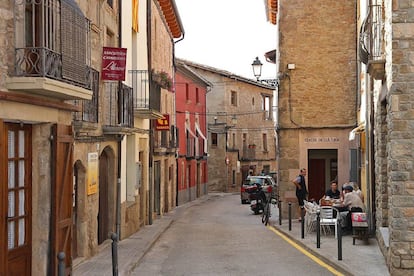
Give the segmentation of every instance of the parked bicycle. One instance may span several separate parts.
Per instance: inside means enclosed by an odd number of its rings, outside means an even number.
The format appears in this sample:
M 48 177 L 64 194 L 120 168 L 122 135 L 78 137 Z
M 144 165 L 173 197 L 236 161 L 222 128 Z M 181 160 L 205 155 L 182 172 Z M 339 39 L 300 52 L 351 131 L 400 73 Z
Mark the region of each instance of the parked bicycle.
M 272 189 L 271 193 L 266 197 L 266 201 L 263 209 L 262 218 L 262 223 L 266 226 L 268 225 L 269 219 L 271 216 L 271 206 L 272 204 L 274 208 L 278 203 L 279 198 L 278 195 L 278 190 L 277 186 L 273 186 Z

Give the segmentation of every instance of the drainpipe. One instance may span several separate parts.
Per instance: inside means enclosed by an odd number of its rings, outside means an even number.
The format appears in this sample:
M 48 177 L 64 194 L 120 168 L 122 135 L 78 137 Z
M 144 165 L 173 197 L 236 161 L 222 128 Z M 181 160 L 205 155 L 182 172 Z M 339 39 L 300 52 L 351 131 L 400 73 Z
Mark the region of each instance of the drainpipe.
M 118 145 L 117 154 L 118 154 L 117 159 L 117 184 L 116 189 L 117 187 L 116 206 L 116 229 L 117 239 L 120 240 L 121 234 L 120 226 L 121 222 L 121 156 L 122 152 L 121 148 L 124 135 L 119 134 L 121 135 L 117 135 L 117 140 Z M 122 45 L 122 16 L 122 0 L 118 0 L 118 12 L 119 16 L 118 27 L 118 46 L 121 47 Z M 122 81 L 118 81 L 118 122 L 121 122 L 122 118 L 122 104 L 119 99 L 122 99 Z
M 149 128 L 149 196 L 148 221 L 149 225 L 153 225 L 153 220 L 152 216 L 153 212 L 153 187 L 154 187 L 153 183 L 154 179 L 153 174 L 153 130 L 152 121 L 150 121 Z M 149 81 L 151 79 L 152 60 L 151 57 L 152 52 L 151 43 L 152 34 L 151 31 L 151 21 L 152 15 L 151 6 L 152 0 L 146 0 L 147 10 L 147 25 L 146 23 L 147 31 L 147 55 L 148 69 L 148 73 Z M 151 87 L 152 85 L 150 81 L 149 82 L 149 91 L 151 91 Z M 149 104 L 151 107 L 151 97 L 149 100 Z

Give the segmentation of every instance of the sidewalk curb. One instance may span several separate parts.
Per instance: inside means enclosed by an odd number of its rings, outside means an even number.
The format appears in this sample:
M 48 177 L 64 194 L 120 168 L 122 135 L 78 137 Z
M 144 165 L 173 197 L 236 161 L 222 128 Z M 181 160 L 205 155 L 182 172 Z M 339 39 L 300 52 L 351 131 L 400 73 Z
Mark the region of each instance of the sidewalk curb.
M 305 249 L 313 255 L 315 256 L 327 264 L 331 266 L 346 276 L 353 276 L 353 274 L 351 273 L 345 268 L 341 265 L 337 263 L 336 263 L 322 255 L 318 252 L 302 242 L 298 239 L 294 238 L 290 235 L 287 232 L 276 225 L 271 226 L 280 232 L 286 237 L 292 240 L 300 246 Z
M 140 264 L 142 260 L 145 256 L 159 239 L 170 227 L 175 220 L 175 218 L 170 218 L 160 231 L 157 232 L 157 233 L 149 243 L 143 248 L 142 247 L 142 252 L 137 258 L 135 262 L 132 262 L 128 264 L 126 269 L 125 274 L 120 273 L 122 274 L 120 275 L 131 275 L 135 268 Z M 119 271 L 122 272 L 124 271 Z

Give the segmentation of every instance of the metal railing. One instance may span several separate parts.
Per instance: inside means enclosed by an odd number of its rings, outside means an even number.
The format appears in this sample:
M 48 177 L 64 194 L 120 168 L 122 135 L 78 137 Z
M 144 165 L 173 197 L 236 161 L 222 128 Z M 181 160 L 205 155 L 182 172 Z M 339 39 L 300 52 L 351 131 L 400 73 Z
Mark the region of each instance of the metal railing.
M 150 103 L 149 82 L 149 78 L 148 71 L 146 70 L 129 70 L 128 72 L 130 76 L 133 93 L 133 105 L 134 109 L 149 109 L 150 107 Z
M 123 84 L 122 83 L 120 87 L 118 82 L 106 82 L 105 84 L 104 99 L 102 117 L 102 124 L 106 126 L 129 127 L 133 127 L 133 97 L 132 88 Z
M 87 77 L 89 86 L 93 93 L 91 100 L 74 100 L 74 104 L 81 107 L 81 111 L 74 113 L 74 121 L 80 121 L 96 123 L 98 122 L 99 102 L 99 72 L 92 68 L 88 68 L 88 72 Z

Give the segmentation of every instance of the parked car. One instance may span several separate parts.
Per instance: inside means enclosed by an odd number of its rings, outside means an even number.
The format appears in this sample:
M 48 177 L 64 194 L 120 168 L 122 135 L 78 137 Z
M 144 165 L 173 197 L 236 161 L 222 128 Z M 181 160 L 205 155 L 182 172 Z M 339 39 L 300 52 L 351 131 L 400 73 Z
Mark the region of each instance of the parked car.
M 267 175 L 263 176 L 255 176 L 249 175 L 246 179 L 244 183 L 242 184 L 240 192 L 241 198 L 241 203 L 244 204 L 250 203 L 248 189 L 252 189 L 256 184 L 260 184 L 265 192 L 266 193 L 271 193 L 273 188 L 276 188 L 277 185 L 272 176 Z

